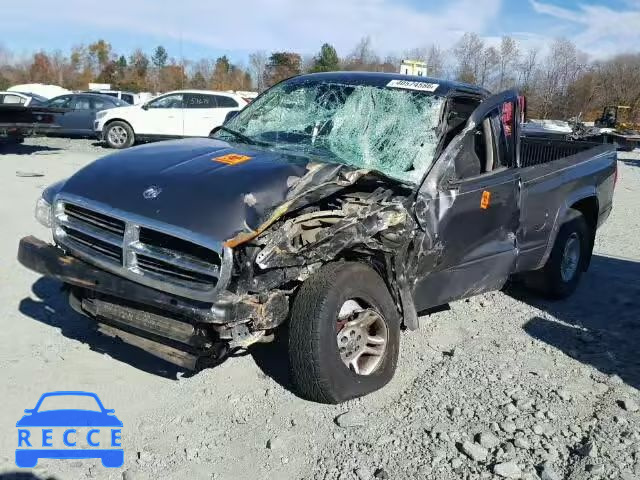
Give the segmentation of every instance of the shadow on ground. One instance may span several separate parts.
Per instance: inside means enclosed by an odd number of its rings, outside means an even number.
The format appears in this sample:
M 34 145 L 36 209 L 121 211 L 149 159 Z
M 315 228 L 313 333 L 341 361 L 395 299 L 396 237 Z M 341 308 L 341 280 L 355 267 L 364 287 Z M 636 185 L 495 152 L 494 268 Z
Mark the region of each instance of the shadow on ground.
M 45 477 L 40 477 L 30 472 L 7 472 L 5 473 L 0 473 L 0 480 L 56 480 L 56 477 L 49 476 Z
M 517 299 L 550 313 L 556 320 L 534 317 L 525 324 L 524 329 L 529 335 L 550 345 L 581 362 L 592 366 L 607 375 L 618 375 L 626 383 L 635 388 L 640 388 L 640 356 L 637 349 L 640 344 L 640 262 L 627 259 L 594 255 L 590 269 L 582 278 L 581 284 L 575 294 L 565 301 L 553 302 L 538 299 L 517 287 L 512 288 L 508 293 Z
M 638 158 L 619 158 L 619 161 L 625 164 L 626 165 L 636 167 L 640 167 L 640 157 Z M 636 152 L 640 153 L 640 149 Z
M 293 386 L 290 376 L 288 353 L 288 337 L 286 333 L 286 326 L 281 326 L 278 332 L 277 330 L 274 343 L 262 344 L 257 344 L 252 347 L 251 354 L 256 364 L 263 374 L 271 378 L 281 386 L 297 396 L 296 390 Z
M 41 477 L 29 472 L 14 471 L 16 472 L 8 472 L 0 474 L 0 480 L 56 480 L 56 477 L 51 476 Z
M 51 147 L 44 145 L 28 145 L 16 143 L 9 143 L 7 144 L 0 144 L 0 154 L 28 155 L 37 154 L 41 154 L 54 153 L 63 149 L 55 147 Z
M 91 319 L 77 313 L 68 305 L 66 293 L 61 290 L 62 286 L 60 282 L 48 278 L 42 277 L 33 284 L 32 290 L 37 299 L 25 298 L 20 302 L 19 309 L 21 313 L 47 325 L 58 328 L 64 336 L 87 344 L 93 351 L 103 354 L 107 354 L 117 360 L 127 363 L 132 366 L 149 373 L 170 379 L 176 379 L 179 372 L 183 372 L 183 369 L 119 340 L 103 335 L 96 330 L 96 323 Z

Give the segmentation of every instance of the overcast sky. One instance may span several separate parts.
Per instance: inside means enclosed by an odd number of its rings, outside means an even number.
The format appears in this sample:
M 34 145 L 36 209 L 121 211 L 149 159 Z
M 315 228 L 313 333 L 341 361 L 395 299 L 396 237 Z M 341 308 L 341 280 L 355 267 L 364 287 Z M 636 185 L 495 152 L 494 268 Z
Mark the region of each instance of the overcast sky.
M 447 49 L 466 31 L 475 31 L 492 42 L 504 34 L 512 35 L 526 45 L 543 45 L 555 37 L 564 36 L 574 41 L 593 57 L 604 57 L 616 53 L 640 49 L 640 0 L 447 0 L 441 1 L 409 0 L 111 0 L 106 3 L 81 0 L 22 0 L 3 3 L 0 18 L 0 45 L 24 55 L 37 50 L 68 49 L 74 45 L 102 38 L 112 43 L 116 51 L 128 53 L 138 46 L 149 52 L 158 44 L 163 44 L 172 56 L 192 59 L 227 54 L 235 61 L 245 62 L 249 52 L 256 50 L 291 50 L 306 54 L 314 54 L 324 42 L 332 43 L 341 55 L 347 54 L 362 36 L 369 35 L 377 52 L 400 54 L 409 49 L 436 43 Z

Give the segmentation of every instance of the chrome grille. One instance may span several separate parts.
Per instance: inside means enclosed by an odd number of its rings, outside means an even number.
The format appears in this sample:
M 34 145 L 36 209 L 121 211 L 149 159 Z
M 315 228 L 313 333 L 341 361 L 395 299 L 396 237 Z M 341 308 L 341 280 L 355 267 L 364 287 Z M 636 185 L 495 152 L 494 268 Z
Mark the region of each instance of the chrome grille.
M 54 238 L 62 247 L 81 258 L 102 268 L 148 286 L 189 298 L 206 301 L 213 300 L 217 291 L 225 287 L 230 275 L 231 255 L 224 266 L 220 254 L 216 251 L 186 239 L 156 229 L 124 214 L 95 206 L 81 204 L 64 199 L 56 202 L 55 213 Z

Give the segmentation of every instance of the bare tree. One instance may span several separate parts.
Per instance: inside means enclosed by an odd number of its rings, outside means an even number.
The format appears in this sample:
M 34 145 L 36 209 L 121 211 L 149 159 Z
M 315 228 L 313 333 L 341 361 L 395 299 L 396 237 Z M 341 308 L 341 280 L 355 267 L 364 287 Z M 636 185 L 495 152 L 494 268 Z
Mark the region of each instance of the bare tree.
M 531 90 L 532 90 L 538 67 L 538 58 L 539 52 L 537 48 L 532 48 L 525 53 L 517 64 L 516 69 L 518 72 L 518 86 L 526 93 Z
M 433 77 L 442 78 L 444 74 L 445 56 L 443 50 L 439 46 L 434 44 L 430 47 L 426 58 L 426 62 L 428 66 L 428 74 Z
M 469 83 L 477 83 L 479 80 L 480 68 L 483 62 L 483 57 L 484 43 L 480 37 L 474 33 L 465 33 L 461 39 L 456 44 L 453 49 L 453 53 L 457 60 L 457 79 Z
M 267 53 L 261 50 L 251 53 L 249 56 L 250 73 L 252 77 L 255 87 L 258 92 L 262 92 L 265 88 L 265 81 L 264 74 L 267 63 Z
M 365 70 L 374 71 L 379 70 L 380 61 L 372 46 L 372 42 L 370 37 L 366 36 L 359 41 L 352 52 L 347 57 L 344 66 L 347 70 Z
M 482 50 L 479 65 L 478 64 L 477 80 L 480 85 L 487 88 L 491 82 L 492 84 L 492 79 L 495 75 L 495 70 L 499 63 L 499 52 L 495 47 L 491 46 Z
M 519 51 L 517 43 L 512 37 L 504 36 L 501 41 L 499 52 L 499 66 L 498 89 L 501 91 L 505 89 L 509 86 L 513 86 L 515 82 L 515 78 L 512 72 L 514 72 L 519 59 Z
M 566 118 L 568 114 L 568 104 L 567 93 L 570 85 L 576 81 L 579 75 L 586 68 L 581 54 L 571 41 L 562 38 L 554 41 L 542 67 L 540 88 L 538 90 L 538 99 L 539 112 L 543 118 L 547 118 L 551 115 Z

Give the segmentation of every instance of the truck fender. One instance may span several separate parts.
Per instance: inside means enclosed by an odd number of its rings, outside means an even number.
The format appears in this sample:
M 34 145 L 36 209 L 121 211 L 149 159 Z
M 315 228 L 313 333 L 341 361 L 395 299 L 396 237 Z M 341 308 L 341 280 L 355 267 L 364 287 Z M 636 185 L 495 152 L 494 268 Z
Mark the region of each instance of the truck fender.
M 560 228 L 567 221 L 572 219 L 571 215 L 575 215 L 572 211 L 572 207 L 581 201 L 590 198 L 595 198 L 597 202 L 597 191 L 594 185 L 587 185 L 571 193 L 560 206 L 555 217 L 553 226 L 551 230 L 546 248 L 537 269 L 542 268 L 546 263 L 550 255 Z

